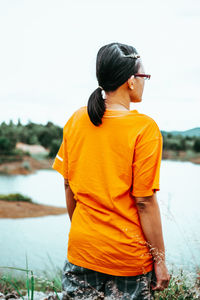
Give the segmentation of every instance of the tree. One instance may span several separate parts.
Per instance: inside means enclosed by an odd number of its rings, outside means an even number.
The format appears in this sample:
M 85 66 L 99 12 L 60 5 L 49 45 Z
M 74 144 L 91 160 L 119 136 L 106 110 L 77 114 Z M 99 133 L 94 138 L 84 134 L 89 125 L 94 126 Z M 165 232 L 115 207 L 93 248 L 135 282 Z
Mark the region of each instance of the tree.
M 183 136 L 180 142 L 180 146 L 181 150 L 186 150 L 186 140 Z
M 200 138 L 196 138 L 196 140 L 195 140 L 193 148 L 195 152 L 200 152 Z
M 172 138 L 172 134 L 170 133 L 168 133 L 167 136 L 167 138 Z
M 49 154 L 50 157 L 55 157 L 58 151 L 61 144 L 61 140 L 54 139 L 51 143 L 51 144 L 49 148 L 50 151 Z
M 7 137 L 3 136 L 1 137 L 0 138 L 0 153 L 3 154 L 8 154 L 12 152 L 12 150 L 16 149 L 15 148 L 15 146 L 16 144 L 11 142 Z

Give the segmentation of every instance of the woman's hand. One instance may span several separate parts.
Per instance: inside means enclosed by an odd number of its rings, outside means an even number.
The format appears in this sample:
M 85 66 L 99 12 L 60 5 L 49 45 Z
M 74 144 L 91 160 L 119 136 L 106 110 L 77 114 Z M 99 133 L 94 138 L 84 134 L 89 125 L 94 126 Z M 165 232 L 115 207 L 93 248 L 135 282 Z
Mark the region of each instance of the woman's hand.
M 154 262 L 154 278 L 152 278 L 152 284 L 151 284 L 153 292 L 154 291 L 162 291 L 166 288 L 168 287 L 170 280 L 170 275 L 166 266 L 165 262 L 164 261 L 160 261 L 158 262 Z
M 162 229 L 161 219 L 159 206 L 157 201 L 156 192 L 152 196 L 142 197 L 135 197 L 136 207 L 137 205 L 141 226 L 143 231 L 146 238 L 147 244 L 152 255 L 154 259 L 154 281 L 152 280 L 152 286 L 153 284 L 152 291 L 161 291 L 167 288 L 170 280 L 170 276 L 167 269 L 165 262 L 165 250 Z

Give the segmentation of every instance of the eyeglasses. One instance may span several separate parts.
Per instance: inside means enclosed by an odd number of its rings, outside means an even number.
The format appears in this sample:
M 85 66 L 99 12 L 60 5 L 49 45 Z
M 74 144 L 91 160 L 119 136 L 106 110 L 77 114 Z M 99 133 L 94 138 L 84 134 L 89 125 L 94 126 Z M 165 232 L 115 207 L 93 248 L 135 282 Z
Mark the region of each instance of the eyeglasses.
M 150 80 L 151 76 L 152 75 L 146 74 L 141 74 L 137 73 L 133 75 L 135 76 L 133 77 L 141 77 L 145 79 L 143 80 Z

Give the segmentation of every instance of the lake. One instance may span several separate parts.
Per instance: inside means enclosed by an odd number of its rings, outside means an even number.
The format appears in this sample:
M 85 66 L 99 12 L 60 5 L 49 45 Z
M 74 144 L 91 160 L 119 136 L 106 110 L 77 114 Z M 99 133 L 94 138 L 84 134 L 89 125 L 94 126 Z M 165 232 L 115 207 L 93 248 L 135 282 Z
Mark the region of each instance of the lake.
M 198 187 L 200 175 L 200 165 L 196 165 L 189 162 L 181 162 L 169 161 L 162 161 L 161 167 L 160 186 L 160 190 L 157 194 L 161 212 L 164 239 L 165 243 L 167 263 L 169 267 L 173 266 L 187 270 L 193 271 L 196 266 L 200 266 L 200 217 L 199 213 L 200 205 L 199 187 Z M 1 247 L 0 254 L 0 266 L 12 266 L 24 268 L 26 265 L 26 253 L 28 258 L 29 268 L 33 269 L 35 273 L 40 273 L 44 270 L 50 273 L 57 267 L 62 268 L 67 252 L 67 240 L 70 227 L 70 222 L 67 214 L 56 216 L 48 216 L 35 218 L 13 219 L 0 219 L 0 241 Z M 34 201 L 39 203 L 65 207 L 64 185 L 62 176 L 54 170 L 39 170 L 35 174 L 27 175 L 0 175 L 0 194 L 17 193 L 21 193 L 31 197 Z

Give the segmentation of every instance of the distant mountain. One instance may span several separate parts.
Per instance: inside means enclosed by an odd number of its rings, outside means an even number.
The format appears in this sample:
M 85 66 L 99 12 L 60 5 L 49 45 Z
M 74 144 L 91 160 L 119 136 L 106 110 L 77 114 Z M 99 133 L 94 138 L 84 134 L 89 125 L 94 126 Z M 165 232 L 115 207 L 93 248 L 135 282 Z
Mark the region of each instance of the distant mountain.
M 163 135 L 166 135 L 170 133 L 171 134 L 175 136 L 178 135 L 193 137 L 193 136 L 200 137 L 200 127 L 198 127 L 184 131 L 161 131 Z

